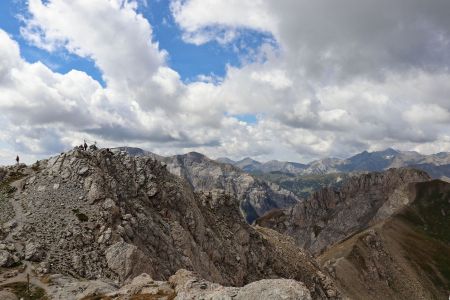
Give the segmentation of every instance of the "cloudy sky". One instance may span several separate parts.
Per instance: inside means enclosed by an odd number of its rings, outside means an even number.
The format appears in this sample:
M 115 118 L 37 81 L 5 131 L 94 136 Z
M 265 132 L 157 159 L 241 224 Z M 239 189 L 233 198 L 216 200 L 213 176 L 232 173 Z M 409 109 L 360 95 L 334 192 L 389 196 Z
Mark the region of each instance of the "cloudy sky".
M 123 145 L 138 146 L 163 155 L 199 151 L 212 157 L 227 156 L 235 159 L 250 156 L 263 160 L 275 158 L 303 162 L 326 156 L 345 157 L 363 150 L 379 150 L 387 147 L 431 153 L 450 150 L 450 0 L 282 0 L 38 0 L 10 0 L 0 2 L 0 164 L 11 163 L 18 153 L 27 162 L 67 150 L 87 139 L 106 147 Z

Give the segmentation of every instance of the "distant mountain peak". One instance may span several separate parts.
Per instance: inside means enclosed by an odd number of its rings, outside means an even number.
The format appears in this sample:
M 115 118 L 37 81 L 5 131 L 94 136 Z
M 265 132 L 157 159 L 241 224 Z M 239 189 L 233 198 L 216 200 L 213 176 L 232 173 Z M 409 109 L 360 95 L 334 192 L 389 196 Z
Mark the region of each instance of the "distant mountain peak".
M 220 157 L 215 160 L 218 162 L 228 164 L 234 165 L 237 162 L 233 160 L 226 157 Z

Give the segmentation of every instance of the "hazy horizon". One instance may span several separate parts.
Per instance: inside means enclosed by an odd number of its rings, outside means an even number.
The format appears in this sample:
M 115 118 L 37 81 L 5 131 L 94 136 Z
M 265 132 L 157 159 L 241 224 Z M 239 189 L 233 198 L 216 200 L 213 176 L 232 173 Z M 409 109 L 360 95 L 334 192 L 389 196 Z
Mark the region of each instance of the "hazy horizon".
M 347 155 L 348 156 L 338 157 L 326 156 L 307 161 L 300 161 L 286 160 L 275 158 L 266 159 L 262 158 L 246 156 L 238 157 L 224 157 L 226 156 L 218 157 L 210 157 L 203 153 L 197 151 L 193 151 L 178 153 L 165 153 L 165 154 L 154 152 L 148 149 L 130 146 L 126 146 L 122 145 L 122 146 L 111 147 L 111 149 L 128 147 L 129 148 L 138 148 L 142 150 L 151 152 L 158 155 L 165 156 L 183 155 L 192 152 L 197 152 L 201 154 L 205 155 L 209 158 L 214 160 L 223 159 L 230 159 L 235 162 L 238 162 L 247 159 L 252 159 L 260 163 L 266 163 L 272 161 L 276 161 L 296 163 L 307 164 L 323 159 L 332 158 L 344 160 L 354 156 L 362 153 L 366 151 L 370 153 L 377 152 L 381 152 L 390 149 L 401 152 L 416 152 L 422 155 L 430 155 L 437 154 L 443 152 L 431 153 L 421 153 L 416 151 L 410 150 L 403 150 L 388 148 L 377 150 L 371 151 L 363 150 L 363 151 Z M 12 157 L 5 163 L 0 162 L 0 166 L 16 165 L 16 161 L 15 160 L 16 156 Z M 61 154 L 59 153 L 54 153 L 47 156 L 42 156 L 36 160 L 47 159 L 54 156 Z M 32 164 L 37 161 L 24 161 L 21 159 L 20 163 Z M 69 149 L 66 149 L 63 153 L 74 149 L 73 148 Z M 444 153 L 450 153 L 444 151 Z

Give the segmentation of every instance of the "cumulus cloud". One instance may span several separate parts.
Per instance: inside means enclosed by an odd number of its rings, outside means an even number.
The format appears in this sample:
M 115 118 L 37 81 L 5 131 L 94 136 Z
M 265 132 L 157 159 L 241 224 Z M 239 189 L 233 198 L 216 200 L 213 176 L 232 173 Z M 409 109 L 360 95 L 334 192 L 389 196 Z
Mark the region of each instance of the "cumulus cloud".
M 441 145 L 440 150 L 449 150 L 446 145 L 450 130 L 449 109 L 450 23 L 444 11 L 450 11 L 450 2 L 434 0 L 425 3 L 419 0 L 407 1 L 324 1 L 225 1 L 173 0 L 172 9 L 176 21 L 187 37 L 204 36 L 214 28 L 224 31 L 235 31 L 241 27 L 271 33 L 277 42 L 276 48 L 264 44 L 260 51 L 264 58 L 239 68 L 230 68 L 220 87 L 220 96 L 233 113 L 261 114 L 272 127 L 279 130 L 278 136 L 305 157 L 331 155 L 345 156 L 363 149 L 378 149 L 389 146 L 407 149 L 436 149 Z M 214 41 L 212 37 L 203 43 Z
M 106 83 L 105 87 L 84 72 L 73 70 L 65 74 L 54 72 L 41 62 L 29 63 L 22 59 L 18 44 L 1 29 L 0 34 L 2 45 L 0 52 L 0 106 L 5 133 L 0 139 L 18 152 L 45 155 L 61 151 L 77 144 L 85 138 L 98 141 L 103 145 L 133 144 L 152 149 L 159 149 L 165 153 L 175 153 L 183 149 L 221 147 L 223 129 L 229 133 L 246 131 L 244 124 L 227 120 L 224 106 L 212 96 L 217 92 L 214 83 L 195 82 L 189 85 L 184 84 L 177 73 L 166 65 L 166 52 L 159 49 L 157 42 L 152 41 L 151 24 L 137 12 L 135 2 L 101 0 L 91 1 L 30 1 L 28 5 L 29 15 L 22 30 L 23 36 L 36 46 L 52 52 L 61 50 L 92 59 L 100 70 Z
M 261 32 L 274 38 L 247 52 L 240 67 L 228 66 L 225 76 L 219 79 L 200 76 L 197 82 L 183 83 L 179 74 L 166 64 L 171 52 L 160 48 L 149 22 L 137 9 L 146 2 L 116 0 L 29 0 L 21 34 L 28 42 L 49 52 L 65 51 L 93 61 L 102 74 L 105 87 L 84 72 L 73 70 L 65 74 L 54 72 L 41 62 L 30 63 L 21 58 L 19 45 L 0 29 L 0 124 L 5 129 L 0 136 L 0 144 L 8 155 L 14 151 L 30 154 L 30 159 L 64 150 L 87 138 L 108 146 L 127 144 L 144 147 L 164 155 L 196 150 L 211 156 L 228 156 L 235 158 L 251 155 L 261 159 L 273 158 L 305 161 L 325 156 L 345 156 L 366 149 L 373 150 L 388 147 L 433 152 L 450 150 L 450 22 L 446 15 L 450 8 L 450 3 L 441 0 L 419 1 L 384 0 L 375 2 L 350 0 L 338 1 L 324 1 L 290 0 L 286 1 L 252 0 L 229 1 L 172 0 L 171 11 L 187 42 L 199 45 L 211 42 L 234 46 L 240 34 L 248 30 Z M 258 116 L 256 124 L 249 124 L 232 116 L 246 114 Z

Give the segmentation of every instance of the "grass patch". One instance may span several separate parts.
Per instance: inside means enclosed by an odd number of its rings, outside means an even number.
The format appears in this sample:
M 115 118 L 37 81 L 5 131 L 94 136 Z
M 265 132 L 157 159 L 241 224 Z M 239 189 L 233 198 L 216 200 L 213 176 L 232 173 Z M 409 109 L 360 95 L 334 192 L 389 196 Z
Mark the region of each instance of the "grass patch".
M 0 286 L 0 290 L 4 290 L 7 289 L 9 290 L 16 295 L 19 299 L 30 300 L 45 300 L 49 299 L 46 294 L 44 290 L 38 287 L 31 284 L 30 285 L 30 292 L 28 295 L 27 288 L 27 283 L 25 282 L 15 282 L 17 283 L 13 283 Z
M 73 212 L 76 216 L 80 222 L 87 222 L 89 219 L 87 215 L 79 211 L 79 209 L 74 209 L 72 210 Z
M 432 181 L 416 184 L 416 198 L 412 205 L 405 210 L 399 215 L 400 219 L 409 223 L 414 231 L 411 235 L 402 237 L 406 244 L 411 261 L 419 265 L 423 271 L 427 274 L 435 285 L 450 289 L 450 203 L 450 184 L 437 180 Z

